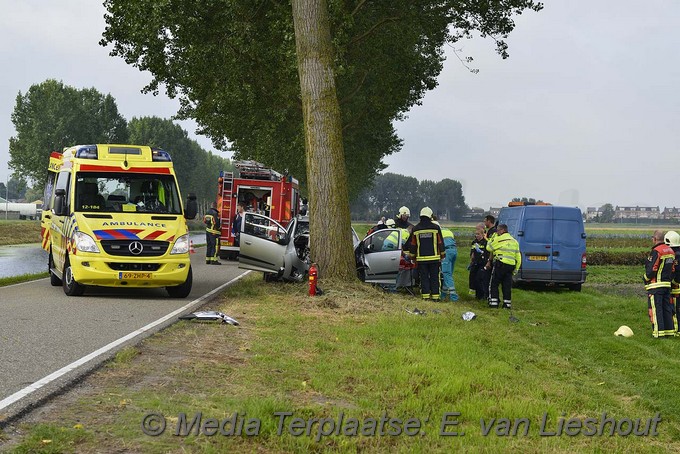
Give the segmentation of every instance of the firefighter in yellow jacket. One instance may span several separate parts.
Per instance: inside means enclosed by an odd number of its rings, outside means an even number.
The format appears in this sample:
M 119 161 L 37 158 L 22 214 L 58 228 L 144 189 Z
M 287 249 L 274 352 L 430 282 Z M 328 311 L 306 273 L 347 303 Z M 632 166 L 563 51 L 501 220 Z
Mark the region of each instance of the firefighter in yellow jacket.
M 521 255 L 518 242 L 508 233 L 508 228 L 506 224 L 499 224 L 496 233 L 488 243 L 486 247 L 493 259 L 492 271 L 490 284 L 489 307 L 494 308 L 499 308 L 499 283 L 502 287 L 503 297 L 503 308 L 511 309 L 511 299 L 512 277 L 519 269 L 521 265 Z

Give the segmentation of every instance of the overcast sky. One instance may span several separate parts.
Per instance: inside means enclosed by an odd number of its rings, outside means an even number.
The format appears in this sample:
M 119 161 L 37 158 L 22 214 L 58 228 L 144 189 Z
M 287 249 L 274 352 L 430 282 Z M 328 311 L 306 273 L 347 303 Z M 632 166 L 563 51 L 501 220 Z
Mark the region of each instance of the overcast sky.
M 532 197 L 554 203 L 581 206 L 624 205 L 680 206 L 677 182 L 680 178 L 680 63 L 679 0 L 549 0 L 541 13 L 526 13 L 516 19 L 517 27 L 508 39 L 510 58 L 504 61 L 496 53 L 493 41 L 478 38 L 455 45 L 461 55 L 475 57 L 471 66 L 480 70 L 478 74 L 469 73 L 451 50 L 437 88 L 424 98 L 423 105 L 413 108 L 407 120 L 396 125 L 405 143 L 402 152 L 387 158 L 388 171 L 436 181 L 447 178 L 461 181 L 467 204 L 484 208 L 505 205 L 512 197 Z M 179 103 L 162 96 L 142 95 L 139 90 L 151 79 L 98 45 L 104 26 L 104 6 L 97 0 L 0 0 L 0 52 L 3 72 L 0 87 L 0 180 L 7 180 L 8 139 L 15 134 L 10 118 L 17 94 L 51 77 L 77 88 L 93 88 L 113 96 L 124 118 L 154 115 L 167 118 L 175 114 Z M 194 134 L 195 125 L 185 122 L 180 124 L 204 147 L 212 150 L 209 140 Z

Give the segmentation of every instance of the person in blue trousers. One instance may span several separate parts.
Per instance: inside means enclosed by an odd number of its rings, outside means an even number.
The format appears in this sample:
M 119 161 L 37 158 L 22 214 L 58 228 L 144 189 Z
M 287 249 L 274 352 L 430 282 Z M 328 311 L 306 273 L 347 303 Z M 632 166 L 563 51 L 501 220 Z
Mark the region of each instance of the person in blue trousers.
M 458 301 L 459 297 L 456 291 L 453 277 L 453 273 L 457 255 L 457 246 L 453 232 L 449 229 L 440 226 L 443 238 L 445 249 L 445 256 L 441 263 L 442 284 L 441 291 L 441 300 Z M 440 224 L 435 221 L 438 225 Z

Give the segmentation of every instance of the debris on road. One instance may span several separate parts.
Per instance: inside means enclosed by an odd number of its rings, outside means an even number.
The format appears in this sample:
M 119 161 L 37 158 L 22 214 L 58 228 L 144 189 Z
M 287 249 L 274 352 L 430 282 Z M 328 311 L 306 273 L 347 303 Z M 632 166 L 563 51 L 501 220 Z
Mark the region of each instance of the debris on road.
M 239 322 L 233 318 L 223 313 L 216 311 L 199 311 L 190 314 L 184 315 L 179 317 L 179 319 L 187 320 L 204 321 L 218 321 L 235 326 L 239 326 Z

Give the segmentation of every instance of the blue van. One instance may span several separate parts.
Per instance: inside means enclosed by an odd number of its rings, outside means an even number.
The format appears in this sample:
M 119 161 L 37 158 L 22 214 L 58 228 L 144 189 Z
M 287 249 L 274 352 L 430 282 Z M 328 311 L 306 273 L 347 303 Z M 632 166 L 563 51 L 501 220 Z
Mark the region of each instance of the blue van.
M 586 239 L 581 210 L 575 207 L 544 205 L 527 205 L 525 206 L 511 206 L 502 208 L 498 217 L 498 224 L 508 224 L 508 232 L 518 241 L 522 258 L 522 266 L 514 278 L 514 282 L 541 283 L 552 285 L 564 285 L 579 292 L 586 278 Z

